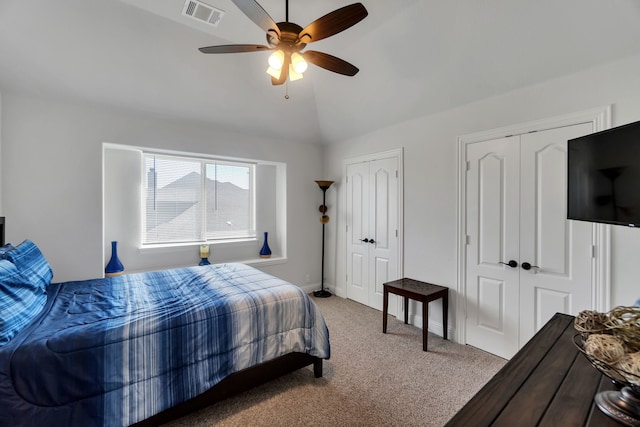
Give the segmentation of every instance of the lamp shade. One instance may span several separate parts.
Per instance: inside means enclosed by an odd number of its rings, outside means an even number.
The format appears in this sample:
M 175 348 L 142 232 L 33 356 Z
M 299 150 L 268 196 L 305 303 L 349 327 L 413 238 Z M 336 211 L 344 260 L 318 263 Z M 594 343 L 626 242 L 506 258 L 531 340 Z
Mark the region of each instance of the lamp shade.
M 268 61 L 269 67 L 266 72 L 274 78 L 279 79 L 281 75 L 285 57 L 285 53 L 281 50 L 277 50 L 270 55 Z
M 334 182 L 335 181 L 321 180 L 317 180 L 315 181 L 323 191 L 326 191 Z
M 282 69 L 275 69 L 271 67 L 269 67 L 266 72 L 271 76 L 276 79 L 279 79 L 281 75 Z
M 298 74 L 302 74 L 303 73 L 307 70 L 308 66 L 307 62 L 306 62 L 302 56 L 302 55 L 297 52 L 294 52 L 291 56 L 291 65 L 296 73 Z
M 302 74 L 297 72 L 292 64 L 290 64 L 289 67 L 289 77 L 290 81 L 295 81 L 303 78 L 303 76 Z
M 279 70 L 282 68 L 284 61 L 284 53 L 282 50 L 278 50 L 273 53 L 270 56 L 268 60 L 269 66 L 274 69 Z

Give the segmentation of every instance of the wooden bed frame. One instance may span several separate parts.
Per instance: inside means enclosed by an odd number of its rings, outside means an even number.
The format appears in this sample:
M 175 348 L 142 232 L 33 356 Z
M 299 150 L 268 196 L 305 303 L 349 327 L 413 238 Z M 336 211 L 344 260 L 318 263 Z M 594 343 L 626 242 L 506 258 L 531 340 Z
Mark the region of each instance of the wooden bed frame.
M 176 419 L 230 397 L 285 375 L 312 364 L 314 368 L 314 376 L 319 379 L 323 374 L 322 359 L 302 353 L 294 352 L 232 374 L 204 393 L 183 403 L 168 409 L 134 425 L 136 427 L 156 426 Z

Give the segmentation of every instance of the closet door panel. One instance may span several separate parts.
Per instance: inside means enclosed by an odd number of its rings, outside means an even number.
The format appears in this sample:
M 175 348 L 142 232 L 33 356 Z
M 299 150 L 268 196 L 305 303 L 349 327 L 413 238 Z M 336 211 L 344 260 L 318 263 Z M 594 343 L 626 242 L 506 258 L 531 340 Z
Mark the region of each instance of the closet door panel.
M 373 172 L 372 205 L 372 212 L 374 213 L 372 228 L 374 232 L 372 236 L 375 240 L 376 247 L 380 249 L 389 249 L 389 238 L 390 228 L 389 219 L 390 221 L 389 208 L 390 170 L 379 168 Z
M 575 315 L 581 310 L 592 307 L 592 224 L 567 220 L 567 140 L 593 132 L 591 123 L 568 126 L 521 135 L 520 248 L 520 266 L 527 262 L 533 267 L 520 270 L 520 321 L 519 344 L 523 345 L 557 312 Z
M 372 183 L 370 187 L 371 213 L 369 221 L 375 243 L 370 243 L 370 258 L 371 276 L 369 300 L 369 306 L 382 311 L 383 297 L 383 283 L 397 279 L 398 249 L 397 229 L 398 225 L 398 180 L 397 176 L 398 164 L 398 157 L 391 157 L 370 161 L 370 171 Z
M 368 304 L 369 282 L 370 278 L 369 257 L 369 224 L 368 220 L 370 207 L 369 178 L 369 165 L 365 163 L 358 163 L 347 166 L 347 291 L 347 297 L 363 304 Z
M 535 150 L 531 147 L 523 147 L 524 155 L 533 157 L 527 162 L 533 162 L 532 167 L 523 169 L 531 169 L 531 173 L 523 175 L 523 186 L 525 190 L 522 196 L 522 208 L 533 217 L 529 220 L 533 227 L 522 230 L 523 241 L 532 245 L 534 254 L 530 261 L 534 265 L 544 265 L 545 273 L 568 276 L 570 267 L 568 250 L 571 237 L 568 221 L 566 219 L 566 192 L 567 180 L 566 171 L 567 157 L 566 148 L 561 145 L 550 143 Z M 527 194 L 526 187 L 531 188 L 532 194 Z
M 511 260 L 518 260 L 519 200 L 519 150 L 518 137 L 509 137 L 475 143 L 467 145 L 468 169 L 466 175 L 467 185 L 466 214 L 467 226 L 466 283 L 467 315 L 466 322 L 466 343 L 509 359 L 517 351 L 518 335 L 519 268 L 504 265 Z

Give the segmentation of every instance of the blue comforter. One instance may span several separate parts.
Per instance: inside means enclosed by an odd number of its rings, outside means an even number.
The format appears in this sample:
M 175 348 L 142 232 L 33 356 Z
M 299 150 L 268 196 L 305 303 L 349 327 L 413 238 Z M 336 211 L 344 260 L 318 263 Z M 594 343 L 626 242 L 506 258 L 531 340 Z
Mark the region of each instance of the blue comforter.
M 0 350 L 0 426 L 90 425 L 103 426 L 124 426 L 140 421 L 204 392 L 232 373 L 291 352 L 300 352 L 327 359 L 330 354 L 328 331 L 325 322 L 313 302 L 300 288 L 243 264 L 222 264 L 119 276 L 111 278 L 55 284 L 48 287 L 49 298 L 42 315 Z

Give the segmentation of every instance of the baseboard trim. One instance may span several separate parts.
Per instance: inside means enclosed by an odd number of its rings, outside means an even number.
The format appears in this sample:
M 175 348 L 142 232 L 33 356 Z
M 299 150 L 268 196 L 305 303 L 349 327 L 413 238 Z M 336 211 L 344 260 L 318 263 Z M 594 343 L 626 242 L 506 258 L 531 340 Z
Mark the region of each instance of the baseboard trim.
M 429 319 L 428 327 L 428 331 L 442 337 L 444 328 L 442 322 L 440 321 Z M 422 328 L 422 316 L 415 316 L 409 315 L 409 323 L 419 328 Z M 455 329 L 448 326 L 448 331 L 447 336 L 448 340 L 455 341 Z

